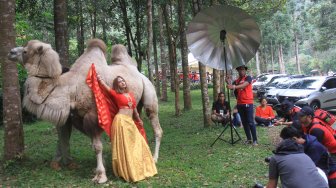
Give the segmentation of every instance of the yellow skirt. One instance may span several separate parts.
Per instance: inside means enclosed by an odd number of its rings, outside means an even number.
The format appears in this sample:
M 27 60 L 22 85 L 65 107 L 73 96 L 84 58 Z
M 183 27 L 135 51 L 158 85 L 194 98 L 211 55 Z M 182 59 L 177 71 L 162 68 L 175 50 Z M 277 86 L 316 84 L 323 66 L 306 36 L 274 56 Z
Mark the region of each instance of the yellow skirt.
M 138 130 L 131 117 L 126 115 L 121 114 L 117 114 L 114 118 L 111 129 L 112 143 L 112 165 L 113 171 L 115 175 L 124 179 L 129 182 L 136 182 L 145 179 L 145 178 L 154 176 L 157 172 L 156 166 L 151 153 L 150 149 L 145 140 Z

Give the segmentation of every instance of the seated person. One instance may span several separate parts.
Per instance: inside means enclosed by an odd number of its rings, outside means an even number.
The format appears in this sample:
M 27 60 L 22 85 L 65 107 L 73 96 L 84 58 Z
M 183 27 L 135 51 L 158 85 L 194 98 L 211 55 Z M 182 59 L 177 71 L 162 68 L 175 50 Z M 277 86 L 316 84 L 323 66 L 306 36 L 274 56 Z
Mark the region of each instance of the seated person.
M 274 120 L 275 116 L 272 107 L 267 105 L 267 101 L 266 98 L 262 97 L 260 100 L 260 106 L 256 107 L 255 120 L 257 123 L 257 125 L 272 126 L 272 120 Z
M 276 188 L 278 183 L 278 179 L 280 176 L 281 183 L 283 188 L 320 188 L 328 188 L 328 184 L 326 180 L 320 175 L 313 161 L 304 153 L 304 149 L 302 145 L 298 144 L 292 139 L 283 139 L 277 147 L 274 155 L 270 158 L 269 169 L 269 180 L 266 188 Z
M 238 112 L 237 106 L 235 106 L 232 113 L 233 113 L 233 125 L 236 127 L 240 127 L 241 129 L 242 125 L 243 127 L 240 115 Z
M 280 125 L 293 126 L 298 129 L 301 129 L 301 124 L 300 124 L 298 115 L 297 115 L 301 108 L 300 108 L 296 106 L 291 102 L 287 100 L 284 100 L 281 104 L 281 109 L 284 113 L 284 117 L 275 122 L 274 125 L 276 126 Z
M 308 155 L 312 160 L 318 168 L 319 167 L 328 177 L 329 183 L 329 187 L 336 187 L 336 161 L 333 160 L 327 150 L 327 148 L 320 143 L 315 136 L 307 134 L 305 134 L 301 131 L 293 127 L 286 127 L 281 130 L 280 137 L 283 139 L 291 139 L 295 141 L 297 143 L 303 145 L 304 149 L 304 153 Z
M 228 123 L 229 121 L 229 104 L 226 100 L 225 102 L 225 96 L 223 92 L 220 92 L 217 97 L 217 101 L 214 102 L 212 106 L 212 113 L 211 117 L 212 121 L 217 122 L 224 124 Z

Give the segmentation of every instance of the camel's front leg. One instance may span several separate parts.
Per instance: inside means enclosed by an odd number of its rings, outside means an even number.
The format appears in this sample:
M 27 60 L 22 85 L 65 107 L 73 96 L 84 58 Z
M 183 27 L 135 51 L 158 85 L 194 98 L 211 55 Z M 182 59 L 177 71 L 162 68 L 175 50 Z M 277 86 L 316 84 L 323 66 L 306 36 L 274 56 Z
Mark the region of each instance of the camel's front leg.
M 153 156 L 155 162 L 157 162 L 158 161 L 160 145 L 163 132 L 159 122 L 158 114 L 154 111 L 149 109 L 146 109 L 146 113 L 148 117 L 149 118 L 154 132 L 155 138 L 155 148 Z
M 61 164 L 65 165 L 69 165 L 71 168 L 72 160 L 73 160 L 70 155 L 70 146 L 69 142 L 72 130 L 72 126 L 70 121 L 66 121 L 68 122 L 64 125 L 56 127 L 58 137 L 56 153 L 52 162 L 51 161 L 51 166 L 52 168 L 57 170 L 61 169 Z
M 95 150 L 96 155 L 97 159 L 97 163 L 96 174 L 92 181 L 99 183 L 104 183 L 108 180 L 107 179 L 105 168 L 103 162 L 102 152 L 103 150 L 103 145 L 101 141 L 101 134 L 94 136 L 92 140 L 94 150 Z

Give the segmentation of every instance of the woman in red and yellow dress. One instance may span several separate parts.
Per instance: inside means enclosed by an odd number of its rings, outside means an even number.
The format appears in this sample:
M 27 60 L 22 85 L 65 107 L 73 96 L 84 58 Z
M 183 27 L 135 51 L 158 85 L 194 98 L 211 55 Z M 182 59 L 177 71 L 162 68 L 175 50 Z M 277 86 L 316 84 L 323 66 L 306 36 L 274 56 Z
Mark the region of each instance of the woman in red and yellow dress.
M 143 127 L 143 123 L 139 116 L 136 106 L 136 102 L 133 94 L 128 92 L 127 84 L 122 77 L 118 76 L 113 80 L 112 89 L 105 83 L 99 75 L 97 75 L 98 83 L 106 90 L 118 109 L 118 111 L 113 118 L 112 126 L 110 128 L 110 134 L 112 149 L 112 167 L 115 175 L 124 179 L 129 182 L 136 182 L 155 175 L 157 171 L 155 163 L 145 137 L 145 134 L 140 132 L 139 126 Z

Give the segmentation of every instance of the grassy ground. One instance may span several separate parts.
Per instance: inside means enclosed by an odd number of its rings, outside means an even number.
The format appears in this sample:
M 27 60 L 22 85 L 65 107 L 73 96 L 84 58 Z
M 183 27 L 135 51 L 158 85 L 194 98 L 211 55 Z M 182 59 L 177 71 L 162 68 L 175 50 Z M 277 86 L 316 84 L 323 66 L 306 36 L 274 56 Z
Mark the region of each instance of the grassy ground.
M 93 176 L 93 171 L 96 164 L 95 154 L 91 148 L 90 140 L 77 131 L 73 131 L 73 135 L 71 139 L 71 153 L 75 160 L 79 164 L 79 168 L 74 170 L 64 169 L 57 171 L 52 170 L 49 166 L 50 161 L 53 157 L 57 141 L 55 128 L 47 122 L 38 122 L 31 125 L 24 125 L 25 147 L 25 156 L 23 160 L 15 162 L 2 162 L 0 173 L 0 187 L 91 187 L 95 186 L 102 187 L 235 187 L 251 187 L 257 181 L 263 183 L 267 182 L 268 165 L 263 161 L 265 157 L 270 155 L 273 148 L 269 134 L 275 135 L 279 128 L 257 128 L 260 146 L 254 147 L 239 142 L 234 145 L 218 140 L 213 147 L 209 147 L 222 131 L 222 127 L 203 128 L 203 122 L 200 91 L 192 91 L 193 110 L 184 113 L 178 118 L 174 116 L 174 99 L 170 94 L 168 103 L 160 102 L 160 120 L 164 133 L 162 141 L 159 160 L 157 167 L 159 172 L 157 176 L 134 184 L 126 182 L 113 176 L 111 165 L 111 152 L 108 138 L 104 135 L 104 152 L 105 164 L 109 181 L 102 185 L 94 185 L 90 180 Z M 145 118 L 145 124 L 149 140 L 154 140 L 152 131 L 149 123 Z M 3 156 L 3 127 L 0 127 L 0 155 Z M 244 141 L 245 135 L 243 129 L 237 129 Z M 224 138 L 230 138 L 229 131 L 225 131 Z M 152 149 L 155 142 L 150 143 Z

